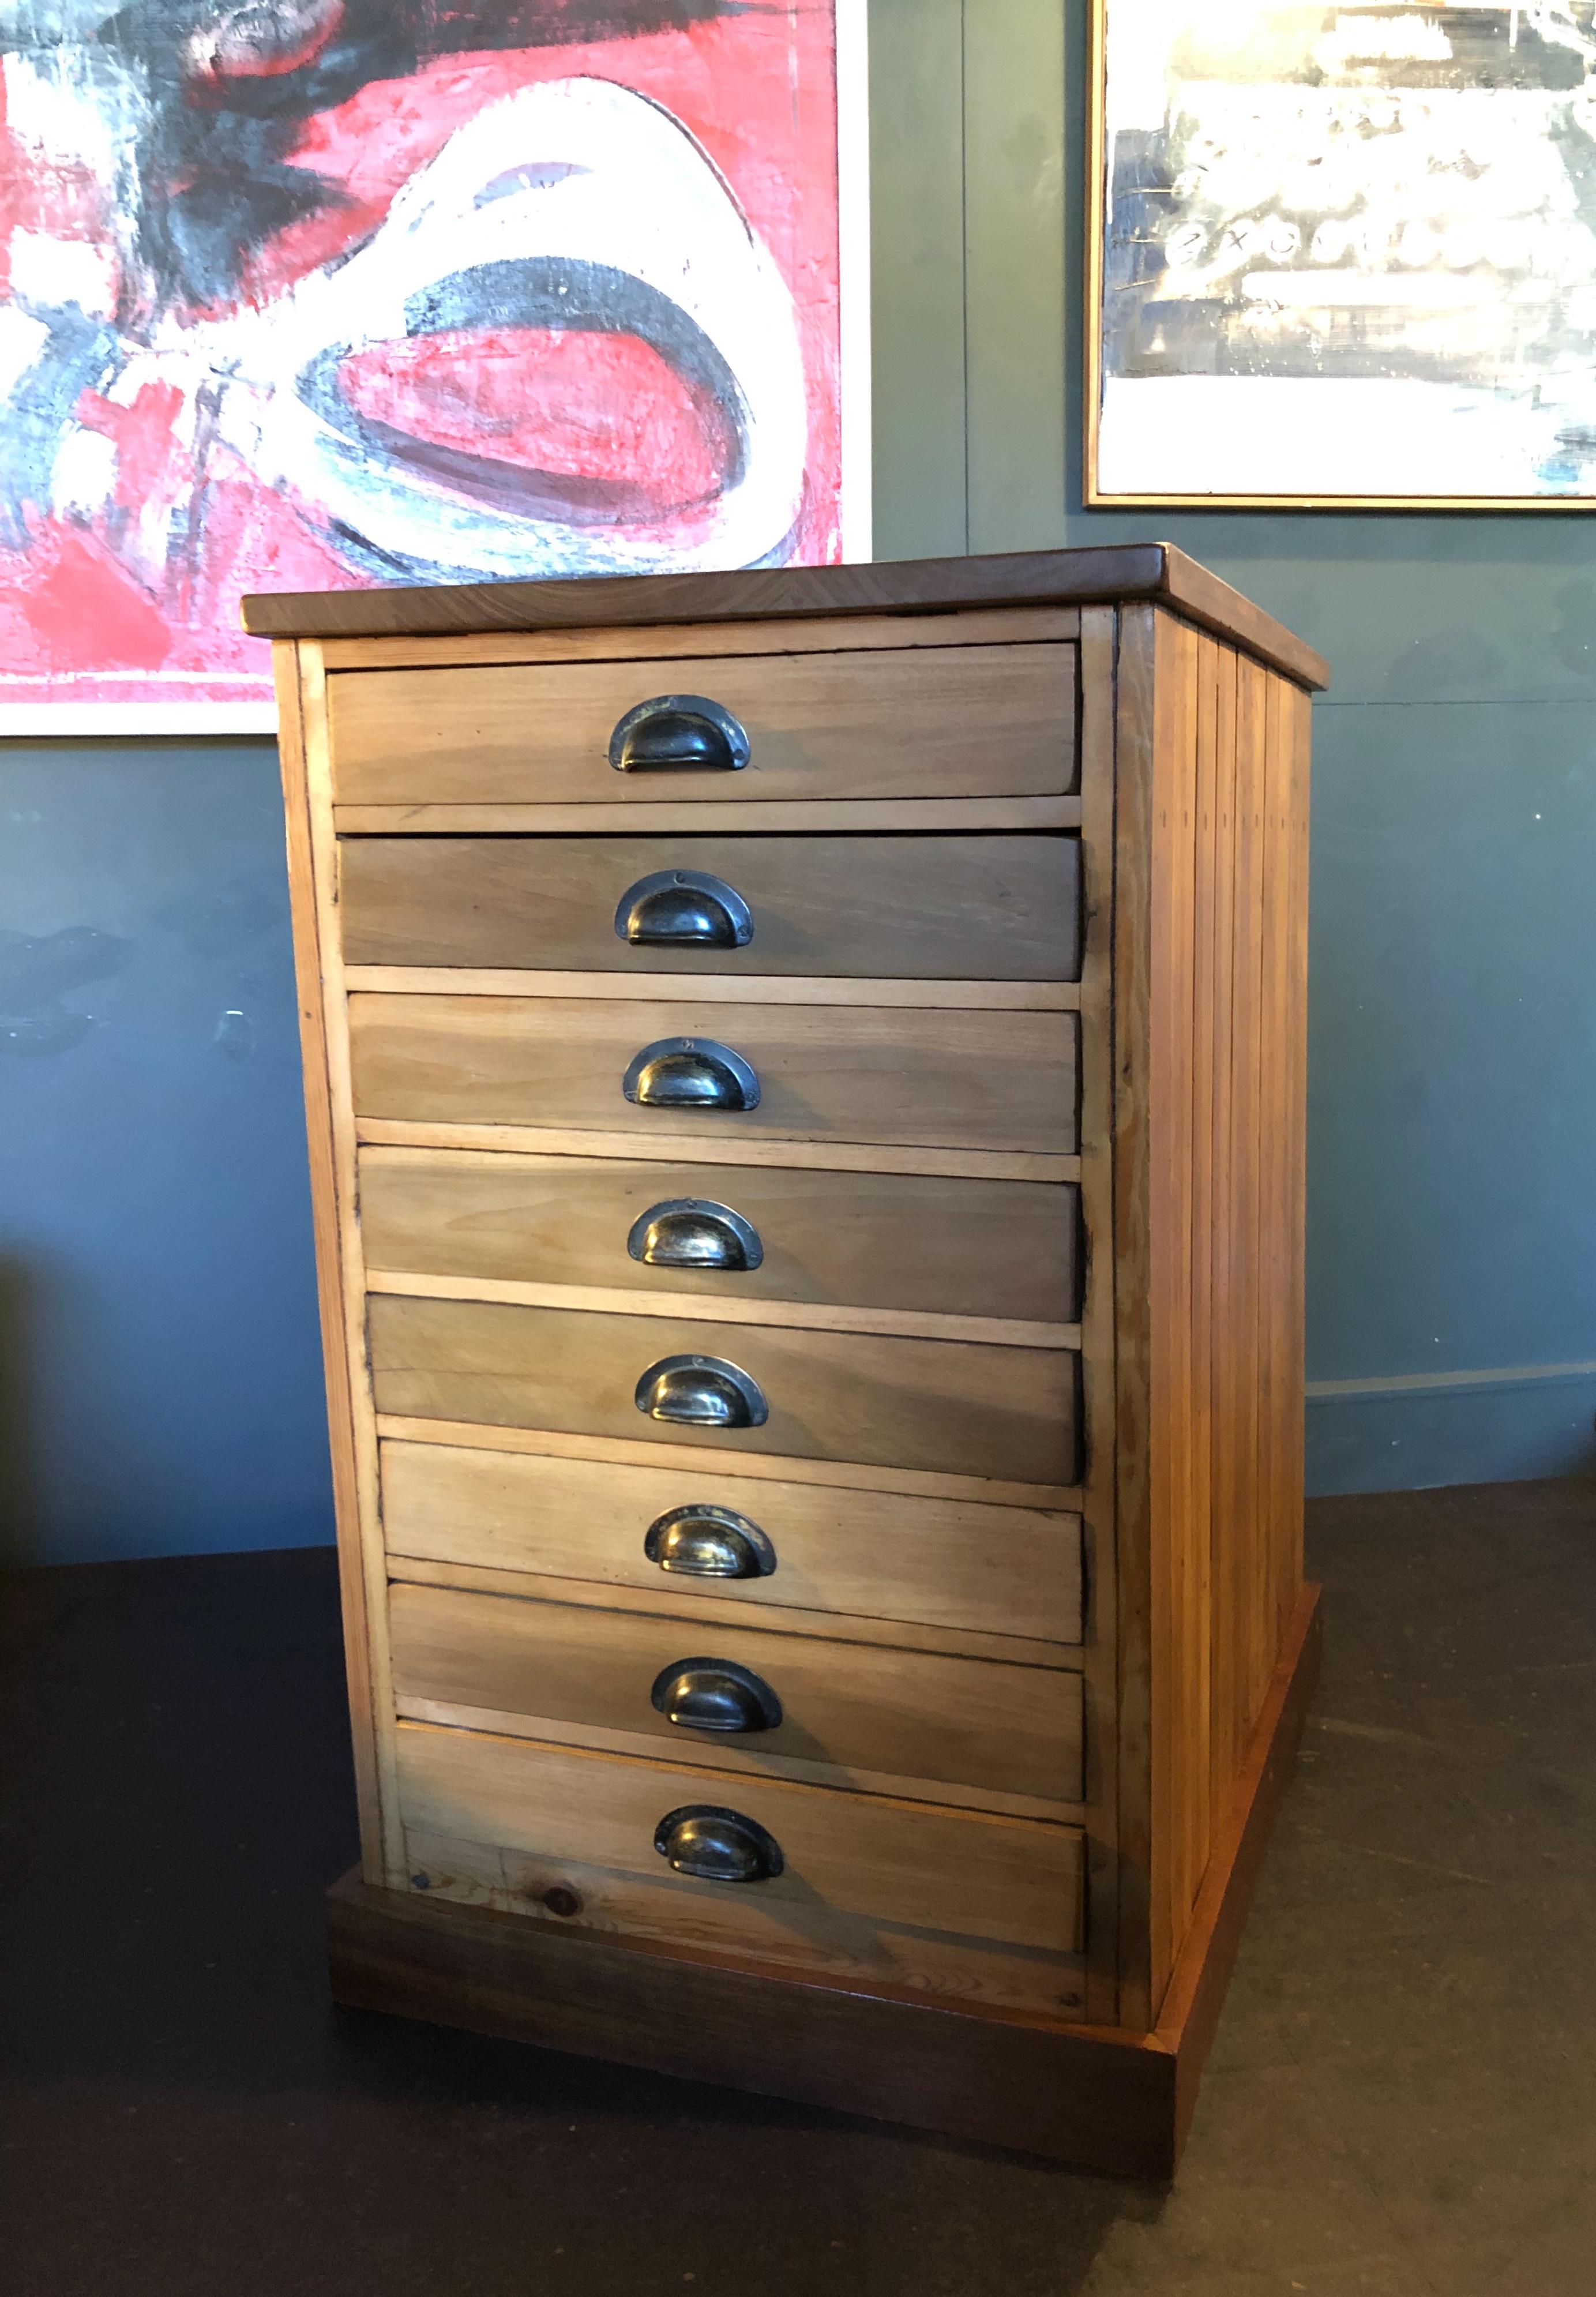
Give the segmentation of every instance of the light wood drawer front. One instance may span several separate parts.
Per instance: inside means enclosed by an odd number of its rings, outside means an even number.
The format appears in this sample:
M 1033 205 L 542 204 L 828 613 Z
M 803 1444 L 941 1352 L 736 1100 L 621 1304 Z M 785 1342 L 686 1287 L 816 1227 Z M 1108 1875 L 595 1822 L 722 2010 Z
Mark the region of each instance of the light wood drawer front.
M 434 1835 L 412 1826 L 405 1834 L 405 1872 L 430 1898 L 487 1907 L 552 1928 L 614 1941 L 628 1939 L 656 1940 L 679 1950 L 743 1958 L 868 1987 L 908 1989 L 931 1999 L 1079 2018 L 1085 2007 L 1084 1965 L 1080 1957 L 1034 1948 L 1014 1947 L 856 1916 L 793 1891 L 726 1888 L 677 1875 L 659 1858 L 654 1876 L 617 1871 L 562 1855 L 530 1853 Z
M 326 680 L 335 799 L 342 804 L 723 802 L 1067 794 L 1075 788 L 1076 658 L 1074 646 L 1057 643 L 806 655 L 755 656 L 334 673 Z M 613 770 L 607 754 L 617 722 L 642 704 L 666 696 L 704 696 L 731 713 L 745 730 L 752 753 L 743 770 Z
M 1079 1471 L 1079 1358 L 1072 1351 L 935 1340 L 889 1338 L 373 1294 L 368 1302 L 368 1330 L 377 1410 L 392 1415 L 697 1445 L 722 1453 L 744 1451 L 1051 1486 L 1073 1485 Z M 688 1355 L 729 1363 L 757 1384 L 769 1412 L 764 1425 L 709 1428 L 650 1417 L 634 1400 L 640 1379 L 667 1361 Z
M 378 1148 L 360 1154 L 360 1216 L 366 1267 L 374 1272 L 710 1296 L 728 1304 L 777 1302 L 1069 1323 L 1078 1315 L 1079 1190 L 1057 1184 Z M 720 1206 L 749 1225 L 753 1245 L 724 1222 L 715 1233 L 731 1257 L 759 1258 L 757 1266 L 727 1269 L 655 1264 L 632 1256 L 628 1239 L 655 1207 L 676 1204 Z M 659 1241 L 638 1236 L 637 1251 L 679 1250 L 667 1216 Z
M 825 836 L 726 838 L 347 837 L 340 844 L 341 908 L 345 960 L 354 966 L 778 976 L 1072 982 L 1079 977 L 1078 840 L 1065 836 L 864 837 Z M 703 927 L 752 934 L 741 945 L 695 947 L 656 940 L 629 943 L 615 928 L 623 904 L 634 931 L 656 934 Z M 680 875 L 712 881 L 703 920 L 679 916 L 682 894 L 657 883 Z M 719 885 L 746 907 L 742 917 Z
M 1078 1644 L 1082 1630 L 1081 1520 L 1072 1514 L 737 1478 L 708 1462 L 695 1473 L 390 1440 L 382 1445 L 383 1513 L 389 1556 L 448 1566 L 507 1570 L 654 1594 L 685 1608 L 698 1592 L 720 1617 L 733 1601 L 751 1613 L 799 1611 Z M 644 1552 L 651 1526 L 686 1506 L 717 1507 L 741 1517 L 769 1540 L 776 1568 L 766 1577 L 701 1580 L 662 1571 Z M 807 1623 L 825 1634 L 824 1616 Z
M 640 1154 L 673 1139 L 714 1139 L 735 1162 L 739 1138 L 1074 1154 L 1078 1145 L 1079 1017 L 1072 1013 L 815 1007 L 359 993 L 350 1000 L 355 1110 L 364 1117 L 415 1122 L 537 1126 L 638 1134 Z M 727 1046 L 751 1064 L 761 1085 L 758 1107 L 737 1112 L 633 1105 L 621 1091 L 628 1066 L 647 1047 L 680 1038 Z
M 1078 1806 L 1082 1793 L 1082 1677 L 1071 1671 L 826 1641 L 814 1636 L 721 1626 L 573 1603 L 399 1584 L 389 1591 L 394 1685 L 400 1713 L 426 1721 L 466 1721 L 494 1731 L 514 1729 L 529 1738 L 565 1739 L 751 1775 L 785 1776 L 931 1799 L 974 1800 L 1003 1809 L 1017 1799 L 1040 1806 Z M 664 1672 L 707 1658 L 749 1670 L 775 1695 L 781 1720 L 758 1733 L 729 1735 L 675 1725 L 652 1704 L 651 1691 Z M 426 1713 L 427 1708 L 473 1710 L 470 1715 Z
M 723 1772 L 547 1746 L 467 1731 L 401 1723 L 395 1733 L 400 1800 L 406 1827 L 431 1835 L 561 1858 L 654 1881 L 669 1870 L 653 1844 L 659 1822 L 676 1810 L 700 1805 L 733 1808 L 765 1829 L 780 1846 L 786 1870 L 775 1880 L 736 1885 L 697 1881 L 692 1888 L 724 1908 L 729 1944 L 744 1907 L 756 1922 L 779 1907 L 800 1925 L 811 1907 L 898 1925 L 1065 1954 L 1078 1950 L 1082 1929 L 1081 1838 L 1073 1827 L 929 1807 L 783 1782 L 728 1778 Z

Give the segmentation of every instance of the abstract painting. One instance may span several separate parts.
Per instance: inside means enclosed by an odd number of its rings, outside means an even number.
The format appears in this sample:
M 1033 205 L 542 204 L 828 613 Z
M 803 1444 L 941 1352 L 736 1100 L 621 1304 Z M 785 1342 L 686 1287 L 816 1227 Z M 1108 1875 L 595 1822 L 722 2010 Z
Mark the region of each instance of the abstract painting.
M 869 553 L 858 265 L 863 0 L 46 0 L 0 2 L 0 732 L 270 727 L 268 650 L 238 628 L 245 592 L 830 562 Z
M 1095 0 L 1093 216 L 1089 242 L 1088 498 L 1090 502 L 1544 508 L 1596 506 L 1596 0 L 1483 7 L 1421 0 L 1352 6 L 1259 4 L 1259 0 Z

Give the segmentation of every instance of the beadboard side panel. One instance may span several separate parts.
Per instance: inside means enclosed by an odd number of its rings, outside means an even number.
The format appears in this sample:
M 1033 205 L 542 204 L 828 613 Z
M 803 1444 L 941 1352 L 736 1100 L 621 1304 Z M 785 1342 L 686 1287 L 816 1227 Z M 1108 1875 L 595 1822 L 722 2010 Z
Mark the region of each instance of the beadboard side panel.
M 1280 675 L 1161 610 L 1134 608 L 1123 616 L 1116 811 L 1115 1028 L 1115 1242 L 1117 1253 L 1123 1842 L 1139 1879 L 1124 1894 L 1129 1910 L 1145 1895 L 1145 1922 L 1122 1925 L 1122 2019 L 1133 2026 L 1156 2014 L 1303 1585 L 1303 1270 L 1309 697 Z

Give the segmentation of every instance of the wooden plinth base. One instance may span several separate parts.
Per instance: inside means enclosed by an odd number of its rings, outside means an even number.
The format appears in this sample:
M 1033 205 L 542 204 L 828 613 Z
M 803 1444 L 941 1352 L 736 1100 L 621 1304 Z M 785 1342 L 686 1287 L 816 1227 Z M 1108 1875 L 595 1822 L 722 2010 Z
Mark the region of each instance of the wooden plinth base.
M 366 1886 L 352 1873 L 328 1894 L 332 1984 L 334 1999 L 350 2006 L 407 2015 L 660 2071 L 857 2112 L 1052 2158 L 1091 2169 L 1164 2179 L 1174 2173 L 1254 1889 L 1316 1678 L 1320 1648 L 1319 1590 L 1308 1589 L 1280 1662 L 1155 2032 L 1145 2036 L 929 2002 L 918 1996 L 856 1992 L 766 1967 L 712 1962 L 643 1943 L 625 1946 L 498 1914 Z

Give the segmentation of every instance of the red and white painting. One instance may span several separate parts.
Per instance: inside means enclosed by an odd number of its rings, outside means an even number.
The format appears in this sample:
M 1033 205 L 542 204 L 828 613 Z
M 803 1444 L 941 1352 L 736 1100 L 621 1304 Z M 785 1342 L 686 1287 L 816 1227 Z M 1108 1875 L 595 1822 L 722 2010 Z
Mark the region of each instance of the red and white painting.
M 270 724 L 267 650 L 238 629 L 245 592 L 831 562 L 868 555 L 862 268 L 862 0 L 6 0 L 0 29 L 0 731 L 161 730 Z

